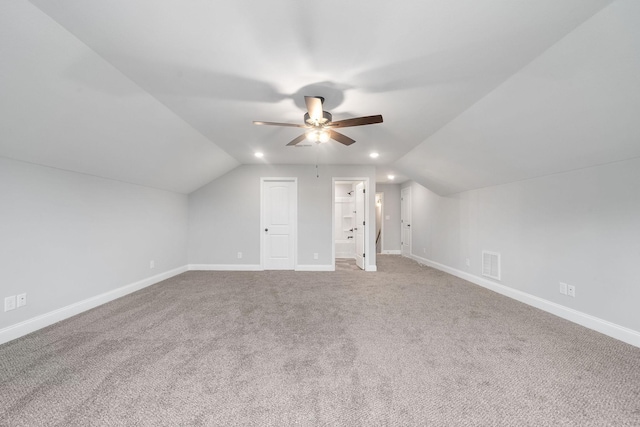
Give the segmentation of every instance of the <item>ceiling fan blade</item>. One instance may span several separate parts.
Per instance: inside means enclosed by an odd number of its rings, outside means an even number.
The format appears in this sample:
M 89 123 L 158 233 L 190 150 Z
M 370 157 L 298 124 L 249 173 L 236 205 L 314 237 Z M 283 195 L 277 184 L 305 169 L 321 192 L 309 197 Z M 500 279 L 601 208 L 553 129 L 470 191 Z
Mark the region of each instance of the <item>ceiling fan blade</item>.
M 306 138 L 306 134 L 303 134 L 297 137 L 287 144 L 287 146 L 295 146 Z
M 329 130 L 329 134 L 331 138 L 347 146 L 348 146 L 356 142 L 356 141 L 347 136 L 337 132 L 330 129 Z
M 302 128 L 306 128 L 310 127 L 308 125 L 300 124 L 285 123 L 273 122 L 257 121 L 253 121 L 253 124 L 258 125 L 265 125 L 278 126 L 295 127 Z
M 383 121 L 382 115 L 374 115 L 372 116 L 367 116 L 355 118 L 348 119 L 332 122 L 328 125 L 329 127 L 338 128 L 358 126 L 371 124 L 382 123 Z
M 305 101 L 309 115 L 310 119 L 317 120 L 321 120 L 323 117 L 323 104 L 324 98 L 320 97 L 310 96 L 305 96 Z

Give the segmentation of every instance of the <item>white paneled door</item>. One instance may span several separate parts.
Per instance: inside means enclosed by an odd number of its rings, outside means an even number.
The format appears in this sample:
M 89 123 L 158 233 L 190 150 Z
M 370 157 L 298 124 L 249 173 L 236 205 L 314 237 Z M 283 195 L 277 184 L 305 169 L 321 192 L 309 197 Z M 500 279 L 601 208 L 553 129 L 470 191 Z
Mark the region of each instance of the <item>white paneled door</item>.
M 262 179 L 262 228 L 262 251 L 263 269 L 268 270 L 293 270 L 295 266 L 295 260 L 297 224 L 297 184 L 295 180 L 284 178 L 280 179 Z
M 402 241 L 401 244 L 402 256 L 411 256 L 411 187 L 406 187 L 401 190 L 401 237 Z
M 354 228 L 355 240 L 355 257 L 357 266 L 361 269 L 364 269 L 365 245 L 364 246 L 365 238 L 365 195 L 364 182 L 359 182 L 355 188 L 355 224 Z

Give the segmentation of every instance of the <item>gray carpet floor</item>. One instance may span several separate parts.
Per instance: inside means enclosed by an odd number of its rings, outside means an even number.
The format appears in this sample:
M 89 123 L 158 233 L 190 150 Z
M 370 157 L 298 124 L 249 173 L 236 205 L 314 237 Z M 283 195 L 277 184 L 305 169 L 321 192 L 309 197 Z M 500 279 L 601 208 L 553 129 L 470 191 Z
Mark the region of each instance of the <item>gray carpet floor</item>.
M 335 272 L 188 272 L 0 346 L 0 426 L 183 426 L 218 425 L 277 426 L 293 425 L 356 426 L 636 426 L 640 425 L 640 350 L 438 271 L 397 256 L 379 256 L 378 273 L 367 273 L 343 265 Z

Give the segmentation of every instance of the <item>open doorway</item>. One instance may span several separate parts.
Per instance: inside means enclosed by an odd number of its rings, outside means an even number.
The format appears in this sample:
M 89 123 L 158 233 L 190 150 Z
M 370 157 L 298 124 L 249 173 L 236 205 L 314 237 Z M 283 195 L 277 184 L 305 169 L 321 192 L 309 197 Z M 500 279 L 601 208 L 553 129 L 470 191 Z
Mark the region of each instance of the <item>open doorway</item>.
M 334 265 L 337 260 L 353 260 L 358 269 L 365 270 L 366 245 L 367 241 L 366 210 L 366 182 L 362 179 L 339 179 L 333 178 L 334 223 L 333 232 L 334 256 Z

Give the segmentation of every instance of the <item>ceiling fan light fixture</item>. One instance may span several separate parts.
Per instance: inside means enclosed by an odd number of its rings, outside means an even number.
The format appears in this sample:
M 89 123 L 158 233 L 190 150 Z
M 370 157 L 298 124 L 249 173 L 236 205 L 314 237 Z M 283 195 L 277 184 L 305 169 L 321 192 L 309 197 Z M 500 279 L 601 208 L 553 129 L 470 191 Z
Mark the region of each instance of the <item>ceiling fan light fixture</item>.
M 262 158 L 264 155 L 264 153 L 260 152 L 256 152 L 254 153 L 255 157 L 260 158 Z
M 329 141 L 330 140 L 330 136 L 328 132 L 323 130 L 324 131 L 320 131 L 319 134 L 318 141 L 321 143 L 325 143 Z
M 390 174 L 389 176 L 388 174 L 387 178 L 390 180 L 394 180 L 395 178 L 395 176 Z
M 330 139 L 330 135 L 328 131 L 324 130 L 314 129 L 315 130 L 311 130 L 306 133 L 306 138 L 311 142 L 321 143 L 328 142 Z
M 375 152 L 371 152 L 373 153 L 370 153 L 370 157 L 375 159 L 376 158 L 380 157 L 379 156 L 379 153 Z
M 312 131 L 308 131 L 306 134 L 306 139 L 311 142 L 316 142 L 318 139 L 317 131 L 313 130 Z

